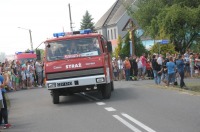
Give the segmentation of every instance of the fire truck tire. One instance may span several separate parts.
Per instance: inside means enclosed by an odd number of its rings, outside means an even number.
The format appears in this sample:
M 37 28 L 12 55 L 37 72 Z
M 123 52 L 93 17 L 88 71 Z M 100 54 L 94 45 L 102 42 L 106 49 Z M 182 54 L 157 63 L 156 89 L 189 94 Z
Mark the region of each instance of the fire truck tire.
M 111 85 L 111 91 L 114 91 L 114 82 L 112 80 Z
M 59 104 L 59 92 L 55 90 L 53 90 L 52 93 L 53 104 Z
M 111 88 L 111 83 L 109 83 L 104 85 L 103 85 L 102 89 L 101 92 L 102 90 L 102 95 L 104 99 L 109 99 L 111 95 L 111 90 L 112 86 Z

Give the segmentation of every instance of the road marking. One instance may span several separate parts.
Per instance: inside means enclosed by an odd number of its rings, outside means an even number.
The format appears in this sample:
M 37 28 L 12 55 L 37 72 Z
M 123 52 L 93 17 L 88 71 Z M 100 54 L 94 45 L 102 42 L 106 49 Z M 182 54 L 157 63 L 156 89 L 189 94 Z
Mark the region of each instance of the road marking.
M 129 123 L 125 120 L 119 116 L 117 115 L 113 115 L 113 117 L 120 121 L 122 123 L 133 131 L 136 132 L 142 132 L 140 130 Z
M 98 102 L 95 104 L 100 105 L 107 105 L 103 102 Z
M 128 115 L 129 114 L 122 113 L 122 115 L 128 119 L 136 124 L 145 130 L 149 132 L 156 132 L 156 131 L 150 128 L 139 121 Z
M 106 107 L 103 109 L 105 109 L 110 112 L 112 111 L 116 111 L 117 110 L 111 107 Z

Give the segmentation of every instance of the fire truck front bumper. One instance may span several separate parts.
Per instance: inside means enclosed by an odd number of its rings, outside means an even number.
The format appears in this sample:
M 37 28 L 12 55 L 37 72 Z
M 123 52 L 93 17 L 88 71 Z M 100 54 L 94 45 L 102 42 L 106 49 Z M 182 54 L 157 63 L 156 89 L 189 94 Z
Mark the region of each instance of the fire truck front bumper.
M 63 88 L 67 88 L 86 86 L 94 85 L 95 87 L 95 85 L 109 83 L 106 78 L 105 75 L 97 75 L 93 76 L 81 77 L 74 78 L 64 79 L 52 80 L 46 81 L 46 86 L 48 90 L 59 89 Z

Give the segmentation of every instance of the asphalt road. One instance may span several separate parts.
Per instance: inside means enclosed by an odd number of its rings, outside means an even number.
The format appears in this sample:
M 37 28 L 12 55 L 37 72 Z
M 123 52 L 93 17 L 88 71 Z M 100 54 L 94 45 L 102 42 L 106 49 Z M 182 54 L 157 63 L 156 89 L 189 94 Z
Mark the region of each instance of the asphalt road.
M 155 85 L 152 80 L 144 80 L 142 81 L 132 81 L 128 82 L 124 81 L 118 81 L 114 83 L 115 87 L 115 91 L 112 93 L 112 97 L 108 100 L 103 100 L 100 94 L 96 92 L 77 94 L 73 96 L 61 97 L 61 103 L 56 105 L 52 103 L 50 92 L 44 88 L 37 88 L 29 90 L 24 90 L 7 93 L 10 99 L 11 105 L 9 112 L 9 121 L 14 127 L 2 131 L 15 132 L 200 132 L 200 96 L 190 94 L 186 91 L 182 91 L 171 89 L 163 89 Z

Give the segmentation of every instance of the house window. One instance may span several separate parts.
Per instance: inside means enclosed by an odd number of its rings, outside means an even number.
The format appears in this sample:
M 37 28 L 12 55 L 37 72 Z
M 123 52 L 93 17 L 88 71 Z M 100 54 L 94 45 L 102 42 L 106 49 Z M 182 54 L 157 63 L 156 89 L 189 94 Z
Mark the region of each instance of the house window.
M 113 40 L 113 30 L 111 28 L 111 40 Z
M 107 32 L 107 39 L 110 40 L 109 29 Z
M 117 39 L 116 28 L 114 30 L 114 39 Z

